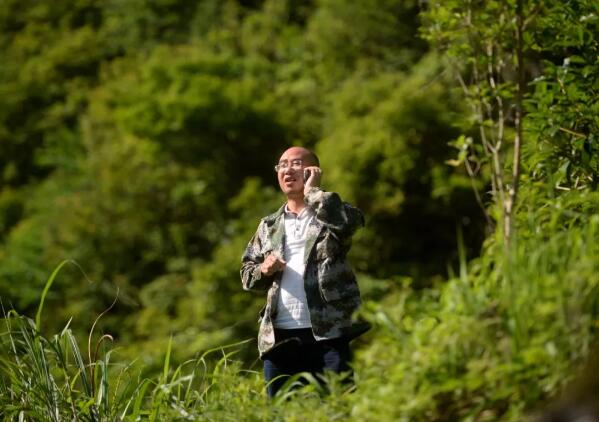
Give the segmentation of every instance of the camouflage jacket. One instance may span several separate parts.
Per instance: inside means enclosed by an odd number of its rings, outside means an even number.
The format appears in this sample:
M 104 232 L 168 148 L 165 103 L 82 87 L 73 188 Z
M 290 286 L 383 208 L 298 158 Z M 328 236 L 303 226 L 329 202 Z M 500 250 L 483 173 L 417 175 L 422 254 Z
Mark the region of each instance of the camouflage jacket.
M 360 304 L 360 295 L 356 278 L 346 259 L 351 243 L 351 238 L 356 229 L 364 225 L 363 215 L 360 210 L 342 201 L 338 194 L 324 191 L 319 188 L 311 188 L 304 198 L 305 204 L 313 209 L 315 216 L 309 224 L 305 247 L 304 261 L 306 265 L 304 275 L 304 285 L 314 337 L 318 340 L 335 338 L 349 333 L 352 325 L 351 316 Z M 266 304 L 260 313 L 260 325 L 258 339 L 258 348 L 261 357 L 275 345 L 273 322 L 276 316 L 282 271 L 267 277 L 261 274 L 260 265 L 269 253 L 277 253 L 283 258 L 285 240 L 284 205 L 278 211 L 262 219 L 255 234 L 250 241 L 242 257 L 241 276 L 243 289 L 268 291 Z

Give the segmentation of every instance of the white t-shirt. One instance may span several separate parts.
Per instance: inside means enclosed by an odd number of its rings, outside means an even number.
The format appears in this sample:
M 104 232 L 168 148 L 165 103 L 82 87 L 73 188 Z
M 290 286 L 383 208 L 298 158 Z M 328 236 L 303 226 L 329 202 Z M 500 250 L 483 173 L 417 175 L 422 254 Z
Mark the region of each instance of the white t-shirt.
M 289 211 L 285 205 L 285 237 L 284 258 L 286 265 L 282 275 L 279 298 L 277 305 L 277 316 L 273 323 L 276 328 L 289 329 L 310 328 L 311 324 L 304 286 L 304 272 L 305 268 L 304 257 L 307 229 L 315 213 L 307 206 L 297 215 Z

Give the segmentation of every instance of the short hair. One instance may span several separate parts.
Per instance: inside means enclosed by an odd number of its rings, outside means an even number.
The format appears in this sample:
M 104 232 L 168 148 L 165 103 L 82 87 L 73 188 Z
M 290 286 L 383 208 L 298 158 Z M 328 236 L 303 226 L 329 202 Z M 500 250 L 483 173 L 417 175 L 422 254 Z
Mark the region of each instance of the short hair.
M 284 151 L 286 152 L 289 150 L 294 148 L 301 149 L 307 152 L 308 155 L 315 166 L 320 167 L 320 162 L 318 156 L 312 150 L 302 146 L 293 146 Z
M 320 162 L 318 157 L 313 151 L 308 149 L 309 152 L 315 165 L 318 167 L 320 167 Z

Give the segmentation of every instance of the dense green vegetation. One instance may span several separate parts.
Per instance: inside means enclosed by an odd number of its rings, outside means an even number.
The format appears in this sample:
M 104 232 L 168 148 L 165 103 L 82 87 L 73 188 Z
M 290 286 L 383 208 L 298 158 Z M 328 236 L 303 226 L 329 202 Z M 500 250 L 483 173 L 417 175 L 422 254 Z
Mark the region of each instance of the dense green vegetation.
M 599 318 L 599 59 L 599 6 L 592 0 L 506 1 L 325 0 L 313 1 L 60 0 L 51 2 L 5 0 L 0 3 L 0 293 L 5 318 L 0 333 L 0 415 L 7 419 L 154 420 L 323 420 L 521 420 L 560 392 L 591 352 Z M 272 166 L 282 151 L 292 143 L 313 148 L 320 156 L 326 187 L 363 209 L 368 223 L 355 239 L 351 257 L 365 298 L 361 313 L 375 328 L 355 342 L 357 391 L 350 393 L 332 379 L 328 396 L 322 398 L 317 384 L 287 393 L 302 399 L 267 404 L 254 342 L 256 316 L 263 298 L 240 290 L 239 259 L 259 220 L 282 203 Z M 70 262 L 47 280 L 63 260 Z

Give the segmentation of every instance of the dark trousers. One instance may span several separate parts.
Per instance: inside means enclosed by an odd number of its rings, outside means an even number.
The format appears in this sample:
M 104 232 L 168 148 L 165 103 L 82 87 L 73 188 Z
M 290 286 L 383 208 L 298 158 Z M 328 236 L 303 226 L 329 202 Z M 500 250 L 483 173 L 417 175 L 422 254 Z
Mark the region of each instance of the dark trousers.
M 339 338 L 328 340 L 316 341 L 313 336 L 311 328 L 306 329 L 275 329 L 275 339 L 277 344 L 285 342 L 264 357 L 264 374 L 267 385 L 268 396 L 272 398 L 287 380 L 290 376 L 302 372 L 308 372 L 314 375 L 322 374 L 326 371 L 332 371 L 336 373 L 349 372 L 351 377 L 351 369 L 349 365 L 351 358 L 348 338 Z M 298 341 L 283 341 L 297 337 Z

